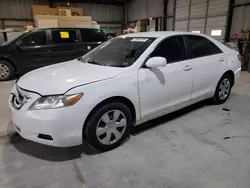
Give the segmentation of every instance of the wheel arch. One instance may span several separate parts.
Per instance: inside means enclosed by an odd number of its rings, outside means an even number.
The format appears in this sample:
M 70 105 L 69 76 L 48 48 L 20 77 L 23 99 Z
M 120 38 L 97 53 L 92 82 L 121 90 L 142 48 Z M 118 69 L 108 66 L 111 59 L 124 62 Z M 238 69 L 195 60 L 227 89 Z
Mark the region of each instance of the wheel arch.
M 233 71 L 231 70 L 226 71 L 223 75 L 224 76 L 225 75 L 229 75 L 231 77 L 232 85 L 233 86 L 234 86 L 235 80 L 235 76 Z
M 1 61 L 6 61 L 10 63 L 13 67 L 15 71 L 16 73 L 17 71 L 17 69 L 14 63 L 12 62 L 14 61 L 9 60 L 9 59 L 4 57 L 0 57 L 0 61 L 3 60 Z
M 132 101 L 125 97 L 121 96 L 114 96 L 103 100 L 94 107 L 87 116 L 87 118 L 85 120 L 82 131 L 83 131 L 84 134 L 86 127 L 87 123 L 89 120 L 92 114 L 99 108 L 103 105 L 104 105 L 110 102 L 120 102 L 126 105 L 127 105 L 131 112 L 132 118 L 132 125 L 134 125 L 136 121 L 136 110 L 134 104 L 133 105 Z

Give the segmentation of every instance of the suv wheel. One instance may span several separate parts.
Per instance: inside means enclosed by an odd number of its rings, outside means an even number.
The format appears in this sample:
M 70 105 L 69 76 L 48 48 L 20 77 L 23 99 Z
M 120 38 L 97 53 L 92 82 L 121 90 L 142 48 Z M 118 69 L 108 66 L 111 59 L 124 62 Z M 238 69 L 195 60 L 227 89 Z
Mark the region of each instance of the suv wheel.
M 5 81 L 10 79 L 14 75 L 15 71 L 12 65 L 7 61 L 0 61 L 0 81 Z
M 117 147 L 124 142 L 129 133 L 132 122 L 132 119 L 130 110 L 125 104 L 117 102 L 112 102 L 102 106 L 95 111 L 91 116 L 86 126 L 85 133 L 84 131 L 85 138 L 92 147 L 100 151 L 107 151 L 113 149 Z

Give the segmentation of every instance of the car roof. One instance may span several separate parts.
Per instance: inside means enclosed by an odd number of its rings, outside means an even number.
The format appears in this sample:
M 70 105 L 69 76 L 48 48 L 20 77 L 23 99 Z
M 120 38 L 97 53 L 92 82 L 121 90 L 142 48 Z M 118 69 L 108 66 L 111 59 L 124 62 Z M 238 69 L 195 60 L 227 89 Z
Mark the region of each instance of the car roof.
M 35 28 L 32 30 L 56 30 L 60 29 L 58 30 L 62 29 L 60 30 L 67 29 L 78 29 L 93 30 L 98 30 L 95 28 L 84 28 L 70 27 L 59 27 L 57 28 Z
M 126 36 L 124 37 L 153 37 L 151 38 L 165 37 L 173 35 L 190 35 L 203 36 L 207 36 L 203 34 L 199 34 L 190 32 L 172 31 L 155 31 L 153 32 L 145 32 L 131 33 L 123 35 L 122 36 L 122 37 Z

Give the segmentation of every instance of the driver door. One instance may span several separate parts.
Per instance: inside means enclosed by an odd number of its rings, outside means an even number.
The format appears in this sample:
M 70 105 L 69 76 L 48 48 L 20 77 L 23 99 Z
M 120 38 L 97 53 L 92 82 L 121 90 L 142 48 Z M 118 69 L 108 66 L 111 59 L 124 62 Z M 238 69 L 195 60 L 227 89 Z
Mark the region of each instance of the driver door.
M 141 68 L 138 72 L 138 79 L 140 100 L 141 118 L 144 118 L 151 115 L 162 112 L 166 110 L 177 106 L 187 102 L 191 100 L 192 85 L 193 79 L 193 66 L 191 61 L 187 59 L 187 55 L 183 37 L 181 36 L 173 36 L 165 39 L 160 43 L 152 53 L 149 57 L 163 57 L 167 59 L 167 64 L 165 67 L 151 68 Z
M 20 72 L 26 72 L 51 64 L 50 51 L 50 47 L 47 40 L 47 31 L 45 30 L 36 30 L 38 31 L 33 31 L 24 36 L 20 41 L 20 45 L 17 49 L 17 54 L 15 57 L 15 61 L 18 62 L 20 68 Z

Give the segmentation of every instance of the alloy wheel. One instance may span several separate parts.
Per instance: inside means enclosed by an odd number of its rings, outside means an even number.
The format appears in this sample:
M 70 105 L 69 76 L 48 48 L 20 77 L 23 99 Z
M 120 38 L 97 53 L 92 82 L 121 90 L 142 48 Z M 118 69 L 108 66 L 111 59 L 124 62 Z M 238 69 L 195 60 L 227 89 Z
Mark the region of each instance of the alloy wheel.
M 226 99 L 228 96 L 230 92 L 230 86 L 231 88 L 230 81 L 228 78 L 224 78 L 221 82 L 219 88 L 219 98 L 222 100 Z
M 0 62 L 0 78 L 4 79 L 8 77 L 10 74 L 10 70 L 8 66 L 4 64 L 1 64 Z

